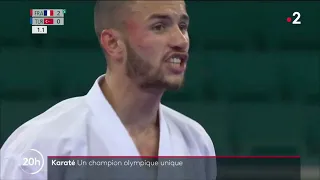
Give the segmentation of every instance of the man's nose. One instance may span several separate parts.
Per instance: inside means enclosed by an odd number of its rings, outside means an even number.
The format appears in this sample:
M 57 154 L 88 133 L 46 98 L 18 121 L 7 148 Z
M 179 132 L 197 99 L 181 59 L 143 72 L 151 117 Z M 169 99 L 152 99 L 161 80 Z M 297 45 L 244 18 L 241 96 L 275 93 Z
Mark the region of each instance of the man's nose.
M 176 27 L 171 34 L 170 40 L 170 44 L 173 49 L 176 49 L 180 51 L 188 51 L 189 45 L 189 40 L 188 33 L 181 31 L 179 27 Z

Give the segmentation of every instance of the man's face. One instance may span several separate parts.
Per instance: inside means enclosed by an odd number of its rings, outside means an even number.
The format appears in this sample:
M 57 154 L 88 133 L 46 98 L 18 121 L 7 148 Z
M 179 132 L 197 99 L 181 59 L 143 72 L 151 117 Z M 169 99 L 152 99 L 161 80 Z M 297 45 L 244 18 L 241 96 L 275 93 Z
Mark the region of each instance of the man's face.
M 127 74 L 131 79 L 138 83 L 140 87 L 147 88 L 160 88 L 172 90 L 178 89 L 182 86 L 188 58 L 189 42 L 188 30 L 189 20 L 186 11 L 184 1 L 137 1 L 132 7 L 132 14 L 126 22 L 127 36 L 125 44 L 126 44 L 126 53 L 125 63 Z

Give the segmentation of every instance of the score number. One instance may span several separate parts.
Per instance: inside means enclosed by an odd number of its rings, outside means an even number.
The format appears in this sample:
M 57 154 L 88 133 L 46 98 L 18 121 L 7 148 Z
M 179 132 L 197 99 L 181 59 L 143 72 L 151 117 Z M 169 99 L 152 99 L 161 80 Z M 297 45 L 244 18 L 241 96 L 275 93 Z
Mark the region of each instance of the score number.
M 32 34 L 47 34 L 47 26 L 32 26 Z
M 295 18 L 292 22 L 292 24 L 301 24 L 300 18 L 301 16 L 300 12 L 295 12 L 293 13 L 293 17 L 295 17 Z

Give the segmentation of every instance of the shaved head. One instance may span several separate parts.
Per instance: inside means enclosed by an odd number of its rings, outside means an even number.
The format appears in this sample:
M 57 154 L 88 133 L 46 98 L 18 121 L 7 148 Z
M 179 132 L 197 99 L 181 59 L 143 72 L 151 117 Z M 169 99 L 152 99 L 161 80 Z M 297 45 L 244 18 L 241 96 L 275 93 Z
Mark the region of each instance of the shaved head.
M 183 0 L 147 1 L 122 0 L 114 1 L 101 0 L 96 2 L 95 13 L 95 30 L 103 50 L 106 56 L 109 72 L 124 79 L 126 78 L 144 89 L 178 89 L 183 85 L 184 75 L 186 69 L 188 56 L 189 44 L 188 28 L 189 24 L 189 17 L 186 11 L 185 3 Z
M 94 22 L 95 32 L 98 38 L 100 37 L 101 32 L 105 29 L 115 29 L 119 30 L 122 29 L 123 23 L 125 22 L 123 22 L 126 16 L 130 12 L 129 9 L 130 9 L 128 5 L 133 3 L 133 1 L 127 0 L 110 1 L 102 0 L 97 0 L 96 3 L 94 11 Z

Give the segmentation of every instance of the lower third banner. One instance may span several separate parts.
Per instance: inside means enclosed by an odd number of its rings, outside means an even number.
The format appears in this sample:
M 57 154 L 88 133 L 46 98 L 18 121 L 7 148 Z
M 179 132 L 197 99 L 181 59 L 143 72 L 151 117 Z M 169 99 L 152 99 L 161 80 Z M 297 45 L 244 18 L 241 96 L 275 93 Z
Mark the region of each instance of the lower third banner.
M 113 157 L 109 156 L 101 157 L 82 157 L 48 157 L 48 180 L 98 180 L 183 180 L 259 180 L 300 180 L 300 157 L 279 157 L 203 157 L 181 157 L 177 156 L 167 157 Z

